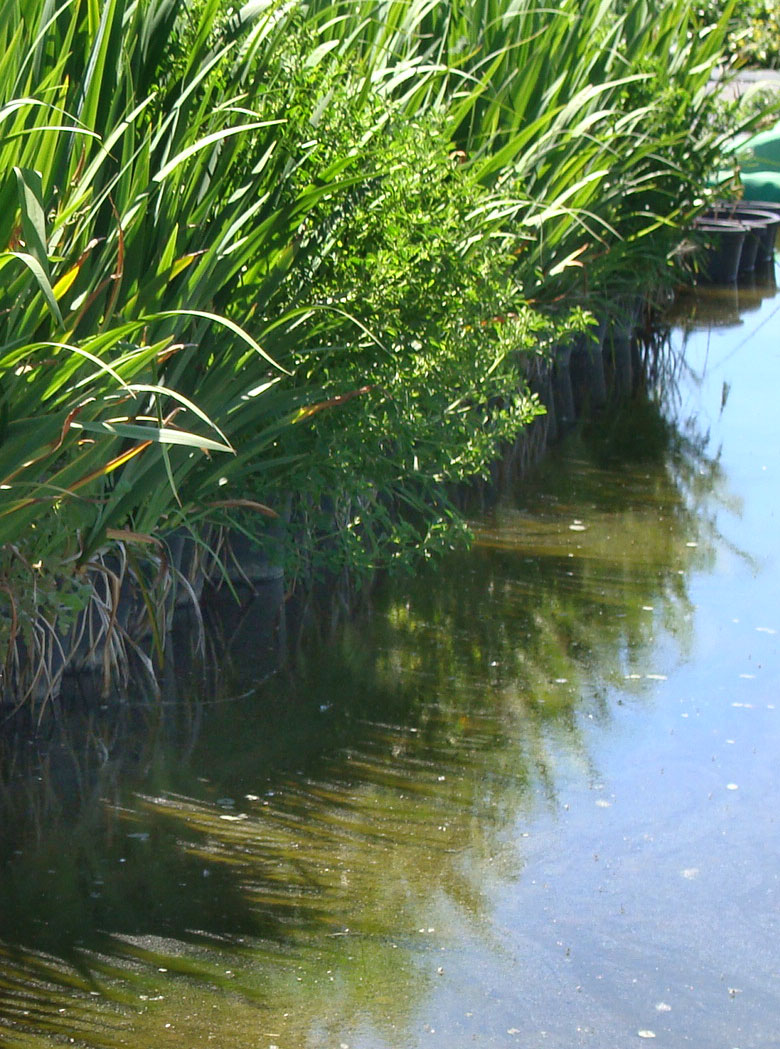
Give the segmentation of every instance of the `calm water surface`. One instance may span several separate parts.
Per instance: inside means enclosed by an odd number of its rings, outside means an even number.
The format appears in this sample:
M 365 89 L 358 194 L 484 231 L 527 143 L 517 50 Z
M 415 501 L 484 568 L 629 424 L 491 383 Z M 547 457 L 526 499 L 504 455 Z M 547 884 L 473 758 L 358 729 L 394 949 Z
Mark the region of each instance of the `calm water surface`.
M 476 523 L 478 545 L 430 573 L 386 587 L 368 611 L 320 644 L 309 644 L 297 670 L 264 681 L 275 641 L 250 617 L 228 623 L 229 651 L 217 680 L 205 690 L 179 675 L 180 701 L 152 710 L 127 704 L 119 718 L 100 712 L 32 747 L 4 745 L 0 800 L 0 1045 L 297 1049 L 460 1049 L 467 1046 L 619 1049 L 646 1041 L 670 1049 L 763 1049 L 780 1045 L 780 560 L 780 300 L 742 291 L 740 301 L 701 302 L 663 356 L 668 418 L 642 408 L 598 435 L 577 435 Z

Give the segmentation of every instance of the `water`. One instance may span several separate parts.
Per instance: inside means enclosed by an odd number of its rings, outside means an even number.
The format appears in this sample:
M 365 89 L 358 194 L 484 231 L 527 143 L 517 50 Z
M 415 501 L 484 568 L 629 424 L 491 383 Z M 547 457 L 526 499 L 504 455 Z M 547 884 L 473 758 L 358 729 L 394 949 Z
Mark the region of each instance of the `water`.
M 477 520 L 478 544 L 433 572 L 386 587 L 357 619 L 307 647 L 297 671 L 264 680 L 276 641 L 250 619 L 229 624 L 226 663 L 207 689 L 180 674 L 178 704 L 92 712 L 84 723 L 64 725 L 38 746 L 5 747 L 0 785 L 0 1046 L 37 1047 L 60 1045 L 312 1049 L 626 1046 L 760 1048 L 780 1045 L 780 691 L 778 579 L 780 302 L 743 291 L 739 302 L 720 297 L 675 332 L 662 362 L 668 382 L 668 423 L 648 409 L 614 422 L 605 435 L 576 437 L 545 461 L 541 471 Z

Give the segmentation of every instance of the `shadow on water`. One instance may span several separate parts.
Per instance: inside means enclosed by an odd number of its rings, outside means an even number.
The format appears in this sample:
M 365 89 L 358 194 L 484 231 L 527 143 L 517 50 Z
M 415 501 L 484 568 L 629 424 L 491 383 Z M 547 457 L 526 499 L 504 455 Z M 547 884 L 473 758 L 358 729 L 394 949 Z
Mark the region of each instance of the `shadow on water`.
M 310 637 L 293 665 L 270 676 L 282 643 L 272 597 L 226 611 L 210 624 L 210 637 L 222 656 L 203 677 L 183 655 L 166 678 L 166 702 L 155 707 L 127 698 L 108 709 L 85 705 L 28 740 L 24 725 L 0 738 L 0 1026 L 17 1045 L 41 1046 L 66 1037 L 100 1046 L 164 1044 L 242 1044 L 238 1032 L 254 1009 L 325 1044 L 330 1019 L 370 1014 L 379 1029 L 398 1032 L 433 980 L 429 960 L 438 917 L 457 911 L 461 923 L 480 930 L 492 881 L 521 876 L 524 844 L 512 829 L 556 801 L 559 778 L 570 765 L 598 779 L 583 722 L 610 723 L 612 701 L 643 703 L 648 685 L 687 652 L 692 608 L 685 582 L 692 567 L 707 568 L 713 556 L 713 499 L 725 498 L 718 462 L 706 455 L 706 437 L 680 433 L 649 399 L 574 436 L 476 523 L 476 547 L 415 578 L 384 582 L 363 611 L 336 631 Z

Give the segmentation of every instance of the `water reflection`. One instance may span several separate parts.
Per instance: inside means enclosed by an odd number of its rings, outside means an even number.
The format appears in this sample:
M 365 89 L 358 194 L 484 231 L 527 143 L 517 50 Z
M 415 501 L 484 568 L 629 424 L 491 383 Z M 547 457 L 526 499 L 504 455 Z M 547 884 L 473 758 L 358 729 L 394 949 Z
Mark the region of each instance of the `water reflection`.
M 169 704 L 91 711 L 53 727 L 34 747 L 3 739 L 0 852 L 0 1018 L 12 1045 L 43 1046 L 71 1037 L 89 1046 L 243 1045 L 247 1030 L 261 1031 L 266 1044 L 328 1046 L 346 1029 L 373 1030 L 365 1044 L 407 1045 L 410 1019 L 445 968 L 446 953 L 468 938 L 488 939 L 492 886 L 521 877 L 526 859 L 522 826 L 556 805 L 560 780 L 574 767 L 596 783 L 600 774 L 583 725 L 612 720 L 612 703 L 642 702 L 648 688 L 687 655 L 692 609 L 686 582 L 691 569 L 712 565 L 716 499 L 723 496 L 719 463 L 705 454 L 706 440 L 671 428 L 650 401 L 593 432 L 579 434 L 478 522 L 478 545 L 433 573 L 383 586 L 366 611 L 335 633 L 306 645 L 294 668 L 265 681 L 279 641 L 278 619 L 249 611 L 219 627 L 235 652 L 204 689 L 187 662 L 168 678 Z
M 748 322 L 750 315 L 760 309 L 763 302 L 774 297 L 777 291 L 775 267 L 771 264 L 755 268 L 754 272 L 741 278 L 739 282 L 729 286 L 700 286 L 693 292 L 682 295 L 669 313 L 669 321 L 687 331 L 706 330 L 743 326 Z

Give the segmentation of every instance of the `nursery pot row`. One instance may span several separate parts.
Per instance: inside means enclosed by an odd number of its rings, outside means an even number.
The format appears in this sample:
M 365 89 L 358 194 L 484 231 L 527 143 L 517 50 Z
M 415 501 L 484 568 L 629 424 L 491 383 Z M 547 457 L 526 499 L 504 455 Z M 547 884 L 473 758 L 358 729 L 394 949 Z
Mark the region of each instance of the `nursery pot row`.
M 702 236 L 706 248 L 701 273 L 704 281 L 715 284 L 729 284 L 735 282 L 740 276 L 751 273 L 757 265 L 773 260 L 777 230 L 780 225 L 780 206 L 761 202 L 718 204 L 696 220 L 694 229 Z

